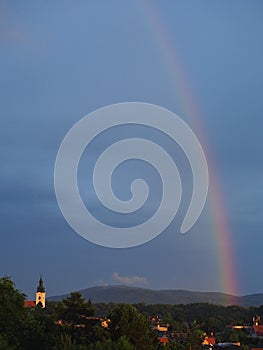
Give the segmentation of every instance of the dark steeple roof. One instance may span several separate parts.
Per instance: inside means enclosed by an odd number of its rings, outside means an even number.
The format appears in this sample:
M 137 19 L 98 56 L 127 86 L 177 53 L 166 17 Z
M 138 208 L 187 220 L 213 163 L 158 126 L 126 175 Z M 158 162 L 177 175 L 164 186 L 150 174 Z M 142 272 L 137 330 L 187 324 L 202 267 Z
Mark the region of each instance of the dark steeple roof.
M 37 292 L 45 292 L 45 288 L 44 288 L 42 276 L 40 276 L 38 288 L 37 286 Z

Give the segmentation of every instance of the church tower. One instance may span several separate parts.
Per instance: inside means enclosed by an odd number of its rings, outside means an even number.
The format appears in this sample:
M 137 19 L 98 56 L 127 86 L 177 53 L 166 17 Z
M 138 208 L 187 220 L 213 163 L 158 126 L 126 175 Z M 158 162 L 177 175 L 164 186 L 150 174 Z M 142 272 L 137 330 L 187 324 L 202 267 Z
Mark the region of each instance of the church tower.
M 45 288 L 44 288 L 42 276 L 40 276 L 39 283 L 38 288 L 37 286 L 36 299 L 36 306 L 39 302 L 40 303 L 42 304 L 42 308 L 45 308 L 45 299 L 46 297 Z

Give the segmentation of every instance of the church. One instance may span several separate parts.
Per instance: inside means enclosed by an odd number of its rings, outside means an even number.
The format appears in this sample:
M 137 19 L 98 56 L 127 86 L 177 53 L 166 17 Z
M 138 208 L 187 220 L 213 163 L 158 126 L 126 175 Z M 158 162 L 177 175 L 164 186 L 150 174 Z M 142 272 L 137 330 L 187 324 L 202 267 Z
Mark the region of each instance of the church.
M 42 276 L 40 276 L 39 283 L 37 288 L 35 301 L 33 300 L 25 300 L 24 302 L 24 306 L 27 308 L 33 308 L 40 304 L 42 308 L 45 308 L 46 304 L 46 294 L 43 282 Z

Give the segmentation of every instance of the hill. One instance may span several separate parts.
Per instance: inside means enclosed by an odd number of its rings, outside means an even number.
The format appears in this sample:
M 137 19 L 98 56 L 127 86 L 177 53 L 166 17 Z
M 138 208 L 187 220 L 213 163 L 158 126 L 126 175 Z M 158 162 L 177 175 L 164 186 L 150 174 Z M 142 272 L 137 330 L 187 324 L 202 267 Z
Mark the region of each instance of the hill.
M 133 304 L 143 302 L 146 304 L 179 304 L 202 303 L 212 303 L 222 305 L 228 305 L 230 304 L 244 306 L 258 306 L 263 305 L 263 294 L 256 294 L 243 296 L 239 297 L 218 292 L 202 292 L 183 290 L 156 290 L 124 286 L 102 286 L 98 287 L 93 287 L 78 291 L 87 299 L 90 298 L 93 303 L 97 303 L 102 302 L 106 303 L 110 302 L 119 303 L 126 303 Z M 58 301 L 69 296 L 69 294 L 51 297 L 47 300 L 54 301 Z

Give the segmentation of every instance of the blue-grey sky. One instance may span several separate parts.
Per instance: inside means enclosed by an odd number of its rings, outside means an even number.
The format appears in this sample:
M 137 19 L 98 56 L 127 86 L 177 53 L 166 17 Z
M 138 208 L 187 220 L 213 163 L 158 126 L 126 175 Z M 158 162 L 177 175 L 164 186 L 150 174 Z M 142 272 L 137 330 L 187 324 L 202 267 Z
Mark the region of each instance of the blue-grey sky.
M 166 231 L 154 240 L 139 247 L 121 250 L 99 247 L 83 239 L 70 228 L 60 212 L 55 197 L 53 181 L 56 155 L 61 142 L 67 132 L 79 119 L 98 108 L 118 102 L 137 101 L 153 103 L 169 109 L 188 122 L 202 142 L 203 138 L 196 125 L 202 125 L 207 143 L 203 146 L 213 159 L 209 164 L 219 181 L 233 247 L 233 257 L 239 294 L 263 291 L 262 269 L 263 223 L 262 209 L 263 195 L 262 137 L 263 121 L 263 43 L 262 0 L 226 0 L 124 1 L 120 0 L 106 1 L 32 1 L 0 1 L 0 121 L 0 157 L 1 163 L 0 200 L 0 275 L 11 275 L 19 289 L 32 296 L 40 273 L 42 272 L 49 296 L 96 285 L 123 283 L 158 289 L 178 289 L 226 291 L 219 274 L 218 239 L 211 213 L 214 209 L 212 201 L 208 199 L 201 218 L 186 236 L 178 234 L 184 207 Z M 137 128 L 118 128 L 88 148 L 80 165 L 79 181 L 84 197 L 92 188 L 89 181 L 93 170 L 89 167 L 110 140 L 144 135 L 175 153 L 185 182 L 189 182 L 189 167 L 178 147 L 154 131 Z M 137 218 L 131 216 L 126 223 L 139 222 L 154 210 L 160 198 L 160 180 L 157 174 L 144 164 L 137 162 L 117 171 L 112 183 L 117 195 L 124 199 L 128 196 L 130 179 L 141 172 L 148 180 L 153 193 L 147 210 Z M 87 202 L 93 213 L 111 223 L 122 225 L 121 218 L 104 213 L 97 200 L 89 193 L 91 200 Z M 190 99 L 182 100 L 183 82 L 178 73 L 182 70 L 187 80 L 187 87 L 197 102 L 195 107 L 189 109 Z M 186 189 L 184 201 L 188 201 L 191 188 Z M 195 109 L 199 120 L 194 122 L 196 116 L 188 114 Z

